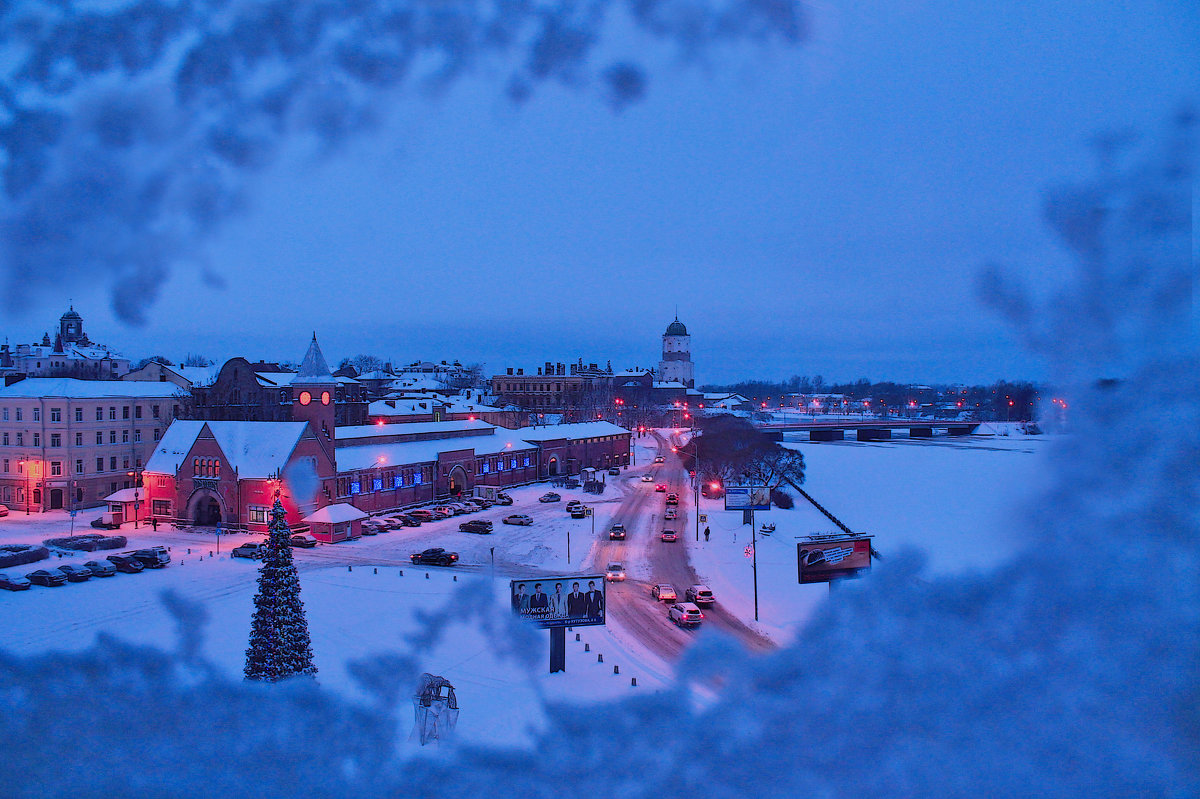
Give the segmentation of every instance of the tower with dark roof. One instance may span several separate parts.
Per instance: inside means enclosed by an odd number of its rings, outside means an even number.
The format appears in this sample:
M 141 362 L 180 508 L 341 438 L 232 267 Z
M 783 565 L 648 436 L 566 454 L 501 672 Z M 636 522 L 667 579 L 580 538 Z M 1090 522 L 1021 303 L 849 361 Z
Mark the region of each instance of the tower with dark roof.
M 297 421 L 307 421 L 332 458 L 334 443 L 335 419 L 335 397 L 337 382 L 331 373 L 319 346 L 314 332 L 312 339 L 299 371 L 291 382 L 293 419 Z
M 676 317 L 668 326 L 662 338 L 663 344 L 662 359 L 659 363 L 659 381 L 679 383 L 689 388 L 694 387 L 694 374 L 690 351 L 690 336 L 685 325 Z
M 85 345 L 89 343 L 83 329 L 83 321 L 81 315 L 73 309 L 73 304 L 60 318 L 60 327 L 58 335 L 58 339 L 65 345 L 80 343 Z

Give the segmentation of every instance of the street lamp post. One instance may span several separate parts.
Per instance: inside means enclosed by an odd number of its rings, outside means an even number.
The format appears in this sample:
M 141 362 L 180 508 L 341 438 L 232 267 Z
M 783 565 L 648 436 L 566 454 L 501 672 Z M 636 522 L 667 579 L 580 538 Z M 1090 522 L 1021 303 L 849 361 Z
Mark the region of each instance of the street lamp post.
M 29 471 L 27 467 L 32 464 L 25 460 L 19 460 L 18 464 L 24 472 L 26 477 L 26 491 L 25 496 L 26 514 L 30 515 L 31 511 L 30 507 L 31 503 L 30 482 Z
M 141 469 L 127 472 L 127 475 L 134 479 L 134 489 L 135 493 L 134 506 L 134 526 L 136 530 L 139 525 L 138 513 L 140 506 L 140 489 L 142 481 L 141 478 Z

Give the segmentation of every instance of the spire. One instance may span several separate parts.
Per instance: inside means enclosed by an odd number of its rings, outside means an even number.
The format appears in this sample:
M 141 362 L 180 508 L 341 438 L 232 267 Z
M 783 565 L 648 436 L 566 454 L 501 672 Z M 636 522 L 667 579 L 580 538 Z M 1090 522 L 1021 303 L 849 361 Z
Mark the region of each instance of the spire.
M 310 345 L 302 363 L 299 373 L 293 382 L 300 383 L 332 383 L 336 382 L 331 374 L 326 361 L 321 351 L 314 331 Z

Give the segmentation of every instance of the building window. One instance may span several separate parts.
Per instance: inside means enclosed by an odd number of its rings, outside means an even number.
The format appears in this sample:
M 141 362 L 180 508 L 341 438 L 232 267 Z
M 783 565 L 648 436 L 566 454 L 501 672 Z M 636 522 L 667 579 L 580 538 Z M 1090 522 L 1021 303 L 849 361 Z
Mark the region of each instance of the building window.
M 96 445 L 103 445 L 103 432 L 98 430 L 95 434 Z
M 75 474 L 83 474 L 84 470 L 84 461 L 81 459 L 77 459 L 75 462 Z
M 3 459 L 3 472 L 7 474 L 10 470 L 10 464 L 9 459 Z
M 109 444 L 117 444 L 116 437 L 116 431 L 111 429 L 109 437 Z
M 83 420 L 83 409 L 80 407 L 76 407 L 74 413 L 75 421 L 81 423 Z
M 142 430 L 138 429 L 134 431 L 134 443 L 140 443 L 142 440 Z
M 251 524 L 267 524 L 267 515 L 271 510 L 261 505 L 252 505 L 246 509 L 247 515 L 249 516 Z
M 75 446 L 83 446 L 83 436 L 82 432 L 75 432 Z
M 505 463 L 502 457 L 497 460 L 497 471 L 503 471 L 505 468 Z
M 58 461 L 51 461 L 51 476 L 62 476 L 62 462 Z
M 41 420 L 40 408 L 36 407 L 33 410 L 33 414 L 32 421 L 37 422 Z
M 138 405 L 134 407 L 134 415 L 135 419 L 141 419 L 143 415 L 143 410 L 142 406 Z
M 399 475 L 394 475 L 392 479 L 392 488 L 397 489 L 402 488 L 404 483 L 403 476 Z M 7 472 L 7 466 L 5 470 Z M 7 461 L 4 462 L 7 464 Z
M 130 461 L 128 457 L 124 457 L 122 461 L 122 468 L 126 470 L 130 469 Z
M 511 459 L 510 468 L 515 469 L 517 468 L 517 460 L 515 457 Z
M 108 415 L 109 420 L 116 420 L 116 407 L 109 407 L 109 417 Z
M 103 457 L 96 457 L 96 471 L 101 473 L 104 469 L 104 461 Z
M 130 419 L 130 406 L 122 406 L 122 418 L 126 420 Z
M 356 495 L 361 493 L 361 484 L 359 480 L 351 480 L 349 485 L 349 489 L 350 495 Z
M 527 467 L 530 466 L 530 458 L 526 455 L 523 460 L 523 466 Z
M 15 408 L 15 421 L 22 421 L 22 413 L 23 413 L 21 408 Z
M 423 474 L 419 471 L 413 472 L 413 485 L 420 485 L 423 481 Z
M 373 492 L 379 492 L 383 490 L 383 481 L 382 477 L 372 478 L 372 488 Z
M 152 417 L 156 419 L 160 418 L 160 405 L 153 405 L 151 411 L 152 409 Z
M 52 433 L 50 436 L 50 448 L 56 448 L 61 447 L 61 434 L 57 433 Z
M 10 446 L 9 433 L 5 432 L 0 440 L 3 446 Z
M 110 470 L 116 471 L 117 467 L 117 459 L 114 455 L 109 458 Z M 115 492 L 115 487 L 114 490 Z
M 32 447 L 40 447 L 40 432 L 32 432 Z
M 479 474 L 487 474 L 489 470 L 489 466 L 487 462 L 485 461 L 480 461 L 479 466 Z
M 170 516 L 170 500 L 153 500 L 152 505 L 152 514 L 155 516 Z
M 103 421 L 103 407 L 97 407 L 95 417 L 96 415 L 96 421 Z
M 23 432 L 16 432 L 16 446 L 23 446 Z
M 2 417 L 3 421 L 9 421 L 9 408 L 5 406 L 2 410 Z
M 154 441 L 159 441 L 161 436 L 159 427 L 153 430 L 153 435 Z
M 121 431 L 122 435 L 122 443 L 129 443 L 129 429 L 124 429 Z
M 51 408 L 51 422 L 61 422 L 62 418 L 61 409 L 59 408 Z

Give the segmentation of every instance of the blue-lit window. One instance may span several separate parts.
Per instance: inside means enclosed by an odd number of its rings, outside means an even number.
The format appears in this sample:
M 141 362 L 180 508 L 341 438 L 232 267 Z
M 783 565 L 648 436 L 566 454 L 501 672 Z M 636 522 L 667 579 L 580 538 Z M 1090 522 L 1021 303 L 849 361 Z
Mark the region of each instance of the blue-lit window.
M 417 472 L 413 474 L 413 484 L 418 485 L 423 482 L 421 473 Z
M 361 485 L 360 481 L 352 480 L 349 485 L 350 485 L 350 495 L 355 495 L 361 493 Z
M 527 467 L 530 466 L 530 459 L 527 455 L 523 460 L 523 466 Z
M 372 488 L 374 492 L 378 492 L 383 490 L 383 480 L 381 477 L 373 478 L 372 484 Z
M 505 468 L 505 463 L 503 458 L 499 458 L 497 462 L 497 471 L 503 471 Z
M 403 488 L 403 477 L 400 475 L 395 475 L 392 479 L 392 485 L 393 489 Z
M 487 474 L 489 471 L 489 464 L 485 461 L 480 461 L 480 474 Z
M 510 468 L 514 469 L 517 468 L 517 460 L 515 457 L 511 459 Z

